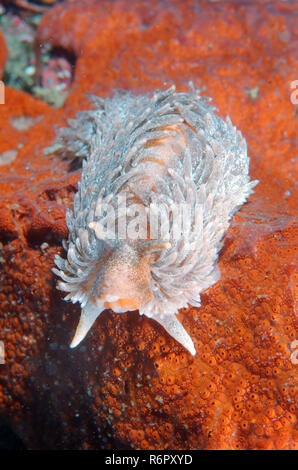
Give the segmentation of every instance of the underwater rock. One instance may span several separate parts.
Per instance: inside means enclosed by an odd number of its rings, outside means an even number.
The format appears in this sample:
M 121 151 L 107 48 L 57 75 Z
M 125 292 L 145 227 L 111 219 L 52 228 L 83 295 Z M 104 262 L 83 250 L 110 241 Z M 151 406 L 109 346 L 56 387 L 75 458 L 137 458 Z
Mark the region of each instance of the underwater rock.
M 0 412 L 29 448 L 239 449 L 293 449 L 297 444 L 297 364 L 292 360 L 297 328 L 294 306 L 295 279 L 293 262 L 296 237 L 294 180 L 295 108 L 290 99 L 290 81 L 295 79 L 294 52 L 289 40 L 296 31 L 290 4 L 275 2 L 264 4 L 198 2 L 189 0 L 185 2 L 151 2 L 133 1 L 128 12 L 124 2 L 67 1 L 54 7 L 42 18 L 37 38 L 76 56 L 71 91 L 63 108 L 55 109 L 25 93 L 7 88 L 5 106 L 0 105 L 0 153 L 17 150 L 16 159 L 0 167 L 0 336 L 5 348 L 5 364 L 0 365 Z M 65 256 L 60 242 L 68 236 L 64 211 L 71 206 L 80 175 L 50 149 L 57 130 L 79 111 L 91 106 L 85 93 L 109 96 L 118 87 L 147 93 L 163 86 L 163 82 L 176 82 L 178 90 L 185 91 L 191 78 L 207 97 L 211 95 L 222 116 L 228 114 L 246 138 L 251 159 L 251 176 L 261 181 L 250 200 L 234 217 L 219 258 L 222 280 L 202 294 L 202 307 L 179 310 L 179 319 L 192 336 L 198 354 L 193 357 L 151 320 L 132 312 L 117 315 L 110 311 L 103 312 L 84 342 L 75 351 L 68 348 L 80 314 L 80 306 L 64 303 L 55 287 L 56 279 L 52 272 L 55 254 Z M 25 116 L 33 121 L 28 129 L 15 129 L 13 120 Z M 247 90 L 259 88 L 253 99 Z
M 5 63 L 7 59 L 7 50 L 5 40 L 3 34 L 0 29 L 0 78 L 2 78 L 2 76 L 4 68 Z

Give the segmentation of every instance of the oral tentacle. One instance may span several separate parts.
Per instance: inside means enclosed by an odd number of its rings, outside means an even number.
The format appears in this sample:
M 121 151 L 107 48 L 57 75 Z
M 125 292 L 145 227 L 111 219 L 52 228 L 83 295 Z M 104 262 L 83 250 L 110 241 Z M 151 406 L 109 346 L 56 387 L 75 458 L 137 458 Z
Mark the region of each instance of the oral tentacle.
M 152 319 L 156 320 L 170 335 L 172 337 L 177 341 L 184 347 L 194 356 L 196 355 L 196 351 L 193 342 L 191 338 L 174 314 L 166 315 L 153 315 Z
M 104 307 L 99 307 L 89 303 L 86 307 L 82 309 L 80 318 L 79 323 L 76 330 L 75 335 L 70 345 L 70 348 L 75 348 L 85 337 L 91 328 L 97 318 L 102 312 L 104 309 Z

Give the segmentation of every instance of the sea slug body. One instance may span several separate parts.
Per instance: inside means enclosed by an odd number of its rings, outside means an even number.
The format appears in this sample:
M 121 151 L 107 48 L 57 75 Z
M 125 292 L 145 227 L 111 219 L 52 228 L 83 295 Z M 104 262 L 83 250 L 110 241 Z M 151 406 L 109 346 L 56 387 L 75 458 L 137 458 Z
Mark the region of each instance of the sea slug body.
M 234 127 L 228 116 L 224 121 L 215 114 L 209 98 L 201 97 L 190 83 L 189 92 L 177 93 L 174 86 L 164 91 L 157 91 L 151 96 L 135 96 L 129 92 L 119 91 L 111 98 L 92 97 L 95 110 L 79 112 L 75 119 L 69 121 L 70 128 L 60 129 L 58 139 L 59 151 L 65 158 L 82 159 L 82 174 L 72 210 L 67 211 L 66 218 L 70 236 L 65 244 L 67 260 L 56 255 L 54 272 L 62 279 L 57 288 L 68 293 L 64 299 L 81 303 L 81 317 L 71 347 L 79 344 L 102 311 L 109 308 L 118 313 L 134 310 L 155 320 L 194 356 L 196 352 L 193 341 L 175 315 L 179 309 L 189 305 L 200 307 L 200 293 L 219 280 L 220 275 L 216 262 L 231 217 L 246 200 L 258 181 L 250 181 L 246 143 L 240 132 Z

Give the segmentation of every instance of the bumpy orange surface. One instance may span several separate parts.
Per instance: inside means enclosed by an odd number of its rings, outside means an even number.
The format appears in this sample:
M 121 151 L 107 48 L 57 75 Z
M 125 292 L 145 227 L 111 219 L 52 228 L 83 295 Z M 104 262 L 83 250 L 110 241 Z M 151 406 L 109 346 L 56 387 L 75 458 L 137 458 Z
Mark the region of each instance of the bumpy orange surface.
M 59 4 L 43 17 L 38 34 L 37 45 L 47 42 L 74 54 L 76 62 L 71 93 L 63 109 L 56 110 L 22 92 L 6 89 L 6 104 L 0 106 L 0 237 L 1 241 L 0 338 L 5 344 L 5 364 L 0 366 L 0 415 L 4 415 L 29 446 L 35 448 L 96 448 L 105 447 L 158 449 L 297 449 L 297 370 L 293 341 L 298 337 L 295 310 L 296 279 L 294 274 L 297 233 L 294 216 L 295 143 L 296 111 L 291 101 L 291 81 L 295 80 L 295 27 L 292 2 L 232 3 L 187 1 L 170 3 L 137 1 L 127 2 L 72 2 Z M 173 80 L 181 90 L 190 79 L 203 90 L 204 94 L 212 96 L 222 115 L 228 114 L 247 137 L 252 177 L 260 180 L 254 195 L 233 219 L 219 261 L 222 279 L 202 295 L 202 307 L 181 310 L 180 317 L 195 342 L 197 355 L 193 358 L 156 323 L 133 312 L 119 315 L 105 310 L 83 343 L 73 351 L 68 348 L 80 311 L 79 306 L 65 303 L 55 288 L 56 281 L 51 271 L 54 253 L 62 253 L 61 240 L 66 237 L 65 208 L 71 205 L 80 172 L 70 170 L 67 164 L 42 150 L 52 143 L 56 129 L 77 111 L 89 106 L 86 93 L 111 94 L 115 88 L 130 88 L 144 93 Z M 13 127 L 20 118 L 28 123 L 28 129 L 20 131 Z

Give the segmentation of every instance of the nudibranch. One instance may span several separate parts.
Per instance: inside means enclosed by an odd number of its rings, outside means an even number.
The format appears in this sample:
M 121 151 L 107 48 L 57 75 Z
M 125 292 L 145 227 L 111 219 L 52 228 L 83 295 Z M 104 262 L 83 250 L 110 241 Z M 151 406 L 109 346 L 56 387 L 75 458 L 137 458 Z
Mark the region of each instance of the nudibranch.
M 245 140 L 228 117 L 224 120 L 217 116 L 209 98 L 203 97 L 190 83 L 188 92 L 177 92 L 174 86 L 147 96 L 136 96 L 130 92 L 120 90 L 111 98 L 92 97 L 94 110 L 77 113 L 76 119 L 69 120 L 70 128 L 60 129 L 57 142 L 60 154 L 67 158 L 82 160 L 82 173 L 72 210 L 67 210 L 66 219 L 69 232 L 68 241 L 64 243 L 67 259 L 56 255 L 54 272 L 62 279 L 57 288 L 68 293 L 64 299 L 81 303 L 81 315 L 75 335 L 70 346 L 75 347 L 82 341 L 101 312 L 108 308 L 117 313 L 136 310 L 159 323 L 167 332 L 193 355 L 197 353 L 191 337 L 176 317 L 178 310 L 189 305 L 200 307 L 200 293 L 218 281 L 221 276 L 216 263 L 231 216 L 247 199 L 258 181 L 249 181 L 249 159 Z

